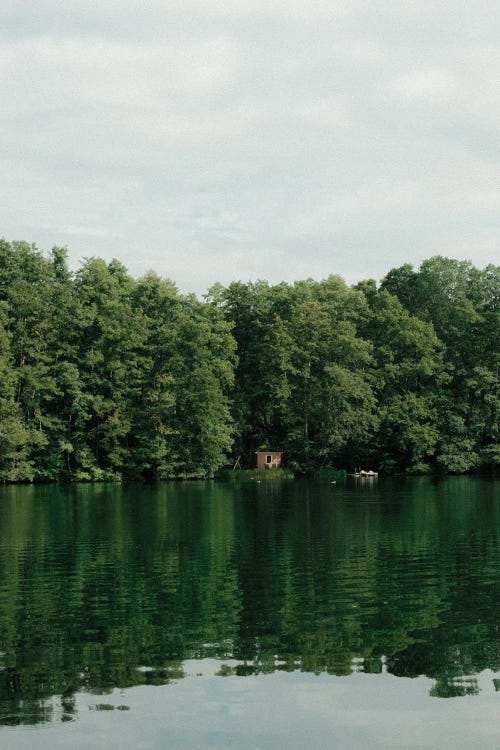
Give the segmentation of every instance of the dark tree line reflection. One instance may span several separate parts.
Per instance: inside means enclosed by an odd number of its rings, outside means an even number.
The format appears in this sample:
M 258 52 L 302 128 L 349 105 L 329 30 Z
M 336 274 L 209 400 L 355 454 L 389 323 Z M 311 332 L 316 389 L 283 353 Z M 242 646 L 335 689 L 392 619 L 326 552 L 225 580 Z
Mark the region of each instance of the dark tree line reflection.
M 357 488 L 307 482 L 233 486 L 209 483 L 152 487 L 107 485 L 75 488 L 7 487 L 0 496 L 0 702 L 3 723 L 44 721 L 51 718 L 50 696 L 60 696 L 61 717 L 72 718 L 75 692 L 86 690 L 100 694 L 141 683 L 164 684 L 183 677 L 185 659 L 220 658 L 220 674 L 249 674 L 299 670 L 348 676 L 352 671 L 388 672 L 408 678 L 424 674 L 434 679 L 431 694 L 444 697 L 477 693 L 474 675 L 486 668 L 500 669 L 499 611 L 500 607 L 500 510 L 494 482 L 454 477 L 438 484 L 424 478 Z

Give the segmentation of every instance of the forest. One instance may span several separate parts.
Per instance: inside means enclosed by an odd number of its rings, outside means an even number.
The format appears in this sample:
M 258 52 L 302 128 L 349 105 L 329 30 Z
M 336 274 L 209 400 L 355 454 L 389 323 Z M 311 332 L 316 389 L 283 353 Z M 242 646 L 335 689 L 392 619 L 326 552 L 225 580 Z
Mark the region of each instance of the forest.
M 391 270 L 380 284 L 370 279 L 349 287 L 339 276 L 272 285 L 264 281 L 212 286 L 203 300 L 179 293 L 174 283 L 151 272 L 136 281 L 118 260 L 86 259 L 75 273 L 69 269 L 64 247 L 44 253 L 28 243 L 0 240 L 0 481 L 8 482 L 93 481 L 211 477 L 240 457 L 243 467 L 251 467 L 254 451 L 264 447 L 283 450 L 286 465 L 297 473 L 362 465 L 387 473 L 463 472 L 494 469 L 500 461 L 498 426 L 500 395 L 498 390 L 500 266 L 478 269 L 469 262 L 437 256 L 423 262 L 418 270 L 407 264 Z

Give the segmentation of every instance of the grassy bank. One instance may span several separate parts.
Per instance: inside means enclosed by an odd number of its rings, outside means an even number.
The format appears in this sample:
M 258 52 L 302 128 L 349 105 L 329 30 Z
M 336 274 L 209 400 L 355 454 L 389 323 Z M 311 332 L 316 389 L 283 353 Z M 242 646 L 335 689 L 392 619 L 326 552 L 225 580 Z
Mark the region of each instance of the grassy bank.
M 235 471 L 227 470 L 218 475 L 216 479 L 232 482 L 249 482 L 254 481 L 261 482 L 265 482 L 281 480 L 290 480 L 296 478 L 292 470 L 285 468 L 279 468 L 271 470 L 252 469 L 248 470 L 237 470 Z

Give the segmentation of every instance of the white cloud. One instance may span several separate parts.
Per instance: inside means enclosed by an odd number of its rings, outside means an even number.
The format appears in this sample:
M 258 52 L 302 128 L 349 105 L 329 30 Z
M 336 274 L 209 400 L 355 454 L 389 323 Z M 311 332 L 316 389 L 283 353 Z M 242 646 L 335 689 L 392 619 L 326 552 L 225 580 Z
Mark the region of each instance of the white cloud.
M 20 1 L 0 9 L 0 62 L 2 197 L 0 212 L 0 235 L 37 241 L 40 246 L 68 243 L 72 261 L 86 255 L 118 256 L 138 275 L 150 267 L 176 278 L 183 289 L 203 291 L 218 273 L 222 281 L 266 275 L 273 280 L 340 273 L 351 281 L 362 275 L 382 276 L 393 265 L 421 260 L 439 248 L 463 258 L 499 260 L 494 231 L 498 197 L 498 139 L 500 100 L 496 82 L 500 76 L 496 3 L 480 0 L 476 4 L 411 2 L 313 2 L 245 3 L 241 0 L 222 0 L 214 6 L 195 1 L 150 3 L 82 0 L 70 6 L 57 0 L 40 0 L 35 14 L 31 3 Z
M 399 76 L 389 82 L 389 91 L 398 98 L 406 99 L 429 100 L 439 99 L 455 95 L 458 89 L 457 81 L 454 78 L 448 71 L 437 68 L 424 67 Z
M 124 239 L 126 235 L 112 230 L 89 226 L 57 225 L 50 224 L 41 228 L 57 232 L 64 236 L 65 235 L 71 237 L 75 236 L 86 237 L 96 239 L 114 240 L 115 239 Z

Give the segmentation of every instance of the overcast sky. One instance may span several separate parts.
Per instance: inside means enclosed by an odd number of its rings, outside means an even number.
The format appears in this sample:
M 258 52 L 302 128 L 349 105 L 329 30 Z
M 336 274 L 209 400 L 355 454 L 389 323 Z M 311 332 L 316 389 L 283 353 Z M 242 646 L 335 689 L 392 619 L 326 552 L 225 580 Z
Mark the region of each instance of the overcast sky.
M 500 6 L 498 0 L 364 0 L 202 0 L 15 0 L 0 4 L 0 237 L 34 241 L 40 248 L 67 244 L 73 268 L 86 256 L 118 257 L 136 277 L 151 269 L 174 279 L 183 291 L 204 292 L 213 281 L 265 278 L 274 281 L 341 274 L 349 283 L 368 277 L 380 278 L 393 266 L 440 254 L 470 259 L 479 266 L 500 261 L 500 44 Z

